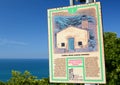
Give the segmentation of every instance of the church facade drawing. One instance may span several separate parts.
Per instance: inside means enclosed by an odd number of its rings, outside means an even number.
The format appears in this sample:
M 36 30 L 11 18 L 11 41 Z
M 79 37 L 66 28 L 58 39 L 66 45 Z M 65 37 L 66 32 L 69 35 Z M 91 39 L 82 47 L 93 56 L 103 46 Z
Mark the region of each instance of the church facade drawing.
M 57 33 L 56 37 L 57 39 L 56 38 L 57 42 L 57 48 L 61 49 L 65 49 L 63 50 L 67 52 L 70 51 L 75 51 L 77 49 L 84 48 L 88 46 L 89 32 L 87 30 L 74 27 L 70 26 L 71 27 L 66 28 L 61 31 Z
M 96 17 L 95 17 L 91 15 L 80 13 L 79 13 L 76 15 L 67 15 L 67 14 L 66 12 L 66 16 L 62 14 L 61 13 L 58 17 L 58 15 L 54 15 L 53 17 L 54 21 L 53 20 L 54 26 L 54 32 L 53 30 L 54 37 L 53 35 L 54 39 L 54 52 L 57 53 L 65 53 L 70 52 L 68 53 L 75 52 L 82 52 L 97 51 L 98 47 L 97 37 L 96 32 L 97 34 L 96 25 Z

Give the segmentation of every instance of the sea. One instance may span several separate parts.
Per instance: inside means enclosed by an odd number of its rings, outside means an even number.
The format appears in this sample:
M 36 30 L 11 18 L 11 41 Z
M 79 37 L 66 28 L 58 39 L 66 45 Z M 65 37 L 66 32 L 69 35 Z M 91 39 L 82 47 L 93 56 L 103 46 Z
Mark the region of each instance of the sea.
M 12 70 L 19 71 L 22 73 L 27 70 L 28 71 L 34 76 L 37 76 L 38 79 L 44 78 L 48 78 L 49 76 L 49 70 L 48 59 L 0 59 L 0 81 L 2 81 L 7 82 L 11 77 L 12 76 L 11 73 Z

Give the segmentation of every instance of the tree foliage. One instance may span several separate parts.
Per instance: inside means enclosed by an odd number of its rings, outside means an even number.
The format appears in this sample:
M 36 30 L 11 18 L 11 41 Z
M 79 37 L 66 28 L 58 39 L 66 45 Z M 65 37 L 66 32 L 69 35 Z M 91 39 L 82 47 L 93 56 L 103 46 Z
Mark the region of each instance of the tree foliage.
M 12 76 L 9 80 L 7 84 L 10 85 L 35 85 L 35 80 L 36 82 L 37 77 L 32 75 L 31 74 L 30 72 L 26 71 L 23 73 L 22 73 L 18 71 L 14 71 L 13 69 L 12 74 Z
M 104 33 L 104 40 L 105 54 L 106 69 L 106 73 L 107 83 L 106 85 L 120 85 L 120 38 L 117 38 L 117 37 L 116 33 L 111 32 L 108 32 Z

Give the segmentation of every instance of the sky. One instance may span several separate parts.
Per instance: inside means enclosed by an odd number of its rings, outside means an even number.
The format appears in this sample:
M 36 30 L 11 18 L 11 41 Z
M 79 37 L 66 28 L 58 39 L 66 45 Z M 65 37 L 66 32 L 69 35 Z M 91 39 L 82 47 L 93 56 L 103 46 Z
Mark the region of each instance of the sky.
M 24 58 L 28 59 L 32 58 L 48 58 L 48 32 L 47 9 L 54 8 L 69 6 L 69 0 L 0 0 L 0 58 L 4 58 L 8 59 L 13 58 Z M 103 26 L 104 32 L 116 32 L 119 38 L 120 36 L 119 22 L 120 16 L 120 10 L 119 12 L 120 6 L 119 7 L 120 0 L 116 0 L 118 1 L 116 2 L 112 0 L 100 0 L 102 6 L 102 10 Z

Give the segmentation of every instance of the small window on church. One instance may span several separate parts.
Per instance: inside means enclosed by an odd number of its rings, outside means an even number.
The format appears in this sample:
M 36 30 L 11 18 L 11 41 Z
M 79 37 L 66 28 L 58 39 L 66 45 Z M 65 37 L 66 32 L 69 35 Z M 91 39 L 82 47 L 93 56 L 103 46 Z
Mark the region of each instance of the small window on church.
M 61 43 L 61 47 L 64 47 L 65 45 L 65 43 Z
M 79 40 L 78 45 L 81 46 L 82 44 L 81 40 L 80 42 Z

